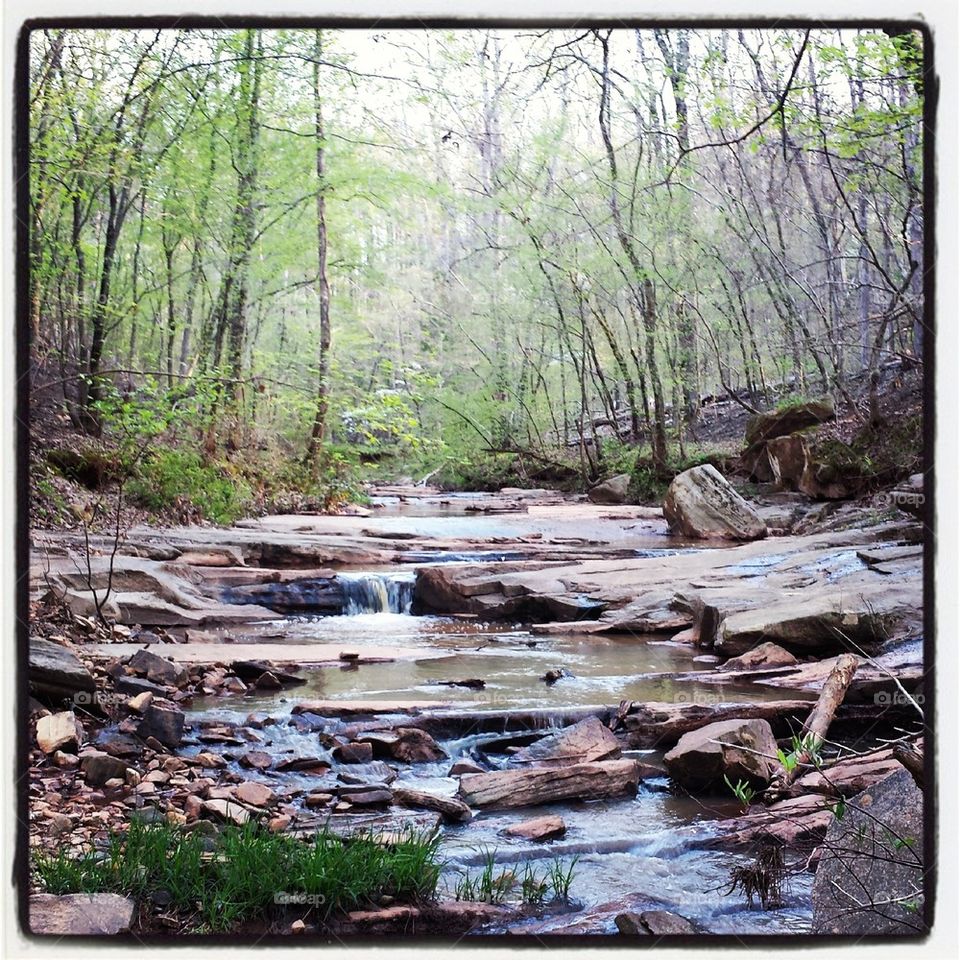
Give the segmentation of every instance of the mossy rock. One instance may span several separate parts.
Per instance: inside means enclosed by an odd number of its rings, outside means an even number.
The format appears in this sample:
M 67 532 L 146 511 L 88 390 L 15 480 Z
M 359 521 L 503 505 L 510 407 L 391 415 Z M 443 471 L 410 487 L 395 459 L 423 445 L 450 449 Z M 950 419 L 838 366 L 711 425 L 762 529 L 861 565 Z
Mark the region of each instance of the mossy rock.
M 763 441 L 790 434 L 816 426 L 836 418 L 836 412 L 832 398 L 793 403 L 780 409 L 756 415 L 747 423 L 745 438 L 748 447 Z

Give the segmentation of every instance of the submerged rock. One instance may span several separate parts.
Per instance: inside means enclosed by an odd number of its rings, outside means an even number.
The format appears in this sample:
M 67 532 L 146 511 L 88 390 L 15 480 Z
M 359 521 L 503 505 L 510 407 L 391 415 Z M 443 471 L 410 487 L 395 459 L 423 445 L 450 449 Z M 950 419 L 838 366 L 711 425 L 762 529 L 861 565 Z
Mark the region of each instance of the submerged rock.
M 767 535 L 767 527 L 754 509 L 726 480 L 713 466 L 706 464 L 688 470 L 675 477 L 668 489 L 662 508 L 672 531 L 688 537 L 702 539 L 726 539 L 742 541 L 760 539 Z
M 676 746 L 663 757 L 671 778 L 694 791 L 725 788 L 724 776 L 734 784 L 745 779 L 754 789 L 766 787 L 776 769 L 777 745 L 768 722 L 761 719 L 735 719 L 706 725 L 682 736 Z

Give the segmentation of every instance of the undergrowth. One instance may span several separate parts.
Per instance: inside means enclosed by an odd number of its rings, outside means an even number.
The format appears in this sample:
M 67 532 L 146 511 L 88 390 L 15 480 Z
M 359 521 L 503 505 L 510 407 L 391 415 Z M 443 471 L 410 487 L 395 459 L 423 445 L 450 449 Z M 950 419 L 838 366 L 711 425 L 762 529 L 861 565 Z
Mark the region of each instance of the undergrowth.
M 255 824 L 225 826 L 212 843 L 197 832 L 187 832 L 166 824 L 144 824 L 134 820 L 126 833 L 112 833 L 106 848 L 74 856 L 61 849 L 54 853 L 36 852 L 33 862 L 34 876 L 45 891 L 55 894 L 112 892 L 130 896 L 142 904 L 151 899 L 175 911 L 189 931 L 226 931 L 243 922 L 281 916 L 289 902 L 313 911 L 321 922 L 346 911 L 374 904 L 383 896 L 410 902 L 433 898 L 442 868 L 437 856 L 440 839 L 434 834 L 409 831 L 387 843 L 369 833 L 343 838 L 321 831 L 309 843 L 288 835 L 270 833 Z

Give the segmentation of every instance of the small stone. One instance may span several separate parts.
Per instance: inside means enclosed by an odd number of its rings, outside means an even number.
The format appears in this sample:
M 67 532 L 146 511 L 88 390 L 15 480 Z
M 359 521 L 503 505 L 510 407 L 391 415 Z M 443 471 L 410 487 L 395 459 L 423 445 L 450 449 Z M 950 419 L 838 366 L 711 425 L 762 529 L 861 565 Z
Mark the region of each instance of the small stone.
M 171 702 L 166 700 L 154 700 L 146 710 L 143 719 L 138 728 L 138 734 L 144 738 L 154 738 L 162 744 L 169 747 L 178 747 L 182 741 L 185 722 L 185 716 L 182 710 Z
M 79 758 L 75 755 L 63 752 L 58 750 L 53 754 L 52 759 L 53 763 L 58 767 L 65 769 L 72 769 L 78 767 L 80 762 Z
M 292 817 L 286 815 L 273 817 L 268 823 L 268 829 L 273 833 L 277 833 L 282 832 L 288 828 L 292 821 Z
M 134 672 L 152 682 L 180 687 L 187 681 L 188 677 L 186 669 L 180 665 L 157 655 L 145 649 L 140 649 L 127 662 L 127 667 L 131 668 Z
M 195 762 L 204 768 L 219 768 L 226 766 L 226 760 L 222 757 L 209 752 L 200 752 L 194 758 Z
M 290 932 L 293 934 L 300 934 L 304 932 L 306 925 L 302 919 L 297 919 L 291 923 L 290 928 Z
M 232 822 L 237 825 L 244 825 L 250 818 L 250 814 L 246 809 L 238 804 L 222 799 L 204 800 L 202 809 L 204 813 L 211 815 L 213 818 Z
M 134 787 L 138 786 L 141 781 L 141 777 L 138 771 L 133 768 L 128 768 L 125 772 L 124 779 L 127 784 Z
M 304 805 L 309 808 L 328 805 L 332 801 L 333 797 L 330 793 L 317 793 L 308 795 L 304 800 Z
M 257 689 L 264 690 L 279 690 L 283 688 L 283 684 L 280 681 L 273 673 L 266 671 L 255 680 L 254 685 Z
M 108 780 L 118 778 L 123 779 L 128 768 L 127 764 L 121 760 L 104 753 L 96 752 L 85 756 L 80 763 L 86 781 L 90 786 L 97 787 L 105 785 Z
M 199 796 L 189 794 L 184 798 L 183 809 L 186 818 L 192 820 L 196 819 L 200 816 L 203 806 L 203 802 Z
M 37 742 L 41 750 L 46 754 L 50 754 L 63 748 L 77 750 L 83 738 L 83 727 L 72 711 L 65 711 L 60 713 L 42 717 L 37 721 L 36 734 Z
M 353 742 L 339 745 L 333 749 L 332 753 L 334 758 L 340 763 L 353 764 L 366 763 L 372 761 L 373 757 L 373 748 L 372 744 L 363 742 Z
M 173 826 L 182 826 L 186 824 L 187 820 L 187 816 L 183 813 L 173 810 L 168 810 L 165 815 L 165 819 L 167 823 Z
M 253 750 L 248 752 L 241 756 L 239 762 L 241 766 L 261 770 L 269 769 L 272 765 L 273 759 L 270 754 L 260 751 Z
M 255 781 L 245 781 L 236 788 L 236 800 L 258 807 L 266 807 L 275 801 L 275 794 L 269 787 L 262 783 Z
M 154 694 L 149 691 L 145 691 L 128 700 L 126 705 L 129 710 L 138 713 L 143 714 L 151 704 L 154 698 Z
M 339 660 L 346 662 L 354 662 L 360 659 L 360 653 L 353 651 L 342 651 L 339 655 Z
M 48 822 L 51 835 L 56 836 L 69 831 L 72 829 L 72 820 L 67 816 L 60 813 L 55 813 L 49 816 Z

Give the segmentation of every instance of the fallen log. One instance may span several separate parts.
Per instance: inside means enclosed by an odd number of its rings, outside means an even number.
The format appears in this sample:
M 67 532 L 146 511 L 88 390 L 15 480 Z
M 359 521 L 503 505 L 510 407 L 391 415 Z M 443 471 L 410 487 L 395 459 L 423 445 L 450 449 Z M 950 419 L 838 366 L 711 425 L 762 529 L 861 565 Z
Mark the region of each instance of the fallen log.
M 892 756 L 910 772 L 918 788 L 924 789 L 924 759 L 921 740 L 920 743 L 901 742 L 894 745 L 892 749 Z
M 587 798 L 594 799 L 626 795 L 636 792 L 640 777 L 640 766 L 632 759 L 614 760 L 572 764 L 560 767 L 536 767 L 525 769 L 466 775 L 461 778 L 459 796 L 467 804 L 480 808 L 497 809 L 540 805 L 562 800 Z
M 775 799 L 784 795 L 792 782 L 816 757 L 837 711 L 844 699 L 855 674 L 861 663 L 859 658 L 851 654 L 844 654 L 838 657 L 815 705 L 801 728 L 799 749 L 795 753 L 795 763 L 789 768 L 783 767 L 774 777 L 765 794 L 765 800 Z
M 798 725 L 809 713 L 812 705 L 810 701 L 798 700 L 785 700 L 763 703 L 747 703 L 705 704 L 677 702 L 634 702 L 622 721 L 628 735 L 629 746 L 636 748 L 669 747 L 677 743 L 682 735 L 712 723 L 734 719 L 765 719 L 775 727 L 779 725 L 788 729 L 788 724 Z
M 468 806 L 460 800 L 452 797 L 446 797 L 422 791 L 397 787 L 393 789 L 394 802 L 402 806 L 432 810 L 439 813 L 446 822 L 469 822 L 472 818 L 472 812 Z

